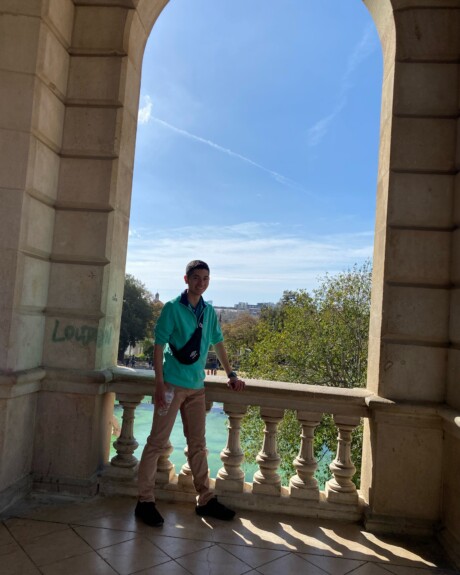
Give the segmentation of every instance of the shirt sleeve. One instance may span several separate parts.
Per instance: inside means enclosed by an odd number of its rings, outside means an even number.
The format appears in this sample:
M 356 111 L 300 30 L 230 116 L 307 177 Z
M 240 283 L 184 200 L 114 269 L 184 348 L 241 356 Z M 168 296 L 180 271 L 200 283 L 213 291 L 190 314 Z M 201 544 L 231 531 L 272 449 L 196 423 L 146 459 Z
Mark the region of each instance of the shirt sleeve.
M 162 309 L 154 330 L 155 344 L 164 345 L 169 342 L 171 334 L 174 328 L 173 314 L 172 305 L 170 302 L 167 302 Z

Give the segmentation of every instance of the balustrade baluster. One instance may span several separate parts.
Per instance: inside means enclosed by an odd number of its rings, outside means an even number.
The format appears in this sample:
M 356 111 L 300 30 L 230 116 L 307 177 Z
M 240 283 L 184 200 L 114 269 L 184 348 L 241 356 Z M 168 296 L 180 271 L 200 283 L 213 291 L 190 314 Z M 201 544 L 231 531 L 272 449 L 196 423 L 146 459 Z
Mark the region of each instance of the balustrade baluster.
M 175 468 L 173 463 L 169 459 L 170 456 L 174 449 L 170 441 L 168 441 L 168 444 L 161 455 L 158 460 L 156 478 L 155 483 L 158 485 L 165 485 L 171 482 L 175 475 Z
M 117 394 L 117 398 L 123 409 L 122 422 L 120 435 L 113 444 L 118 454 L 111 459 L 111 464 L 116 467 L 125 468 L 133 468 L 137 465 L 138 460 L 133 454 L 139 445 L 134 436 L 134 428 L 135 410 L 142 400 L 144 396 L 140 395 Z
M 178 476 L 178 485 L 185 491 L 195 491 L 193 483 L 193 478 L 192 474 L 191 469 L 188 462 L 188 445 L 184 449 L 184 453 L 186 458 L 186 462 L 182 466 L 180 472 Z
M 228 434 L 227 445 L 222 451 L 220 455 L 223 465 L 218 472 L 216 479 L 216 490 L 221 491 L 242 492 L 244 488 L 244 473 L 241 467 L 244 457 L 240 442 L 240 436 L 241 420 L 247 410 L 247 406 L 224 404 L 224 411 L 228 417 Z
M 314 453 L 314 433 L 321 420 L 321 414 L 303 411 L 297 411 L 297 417 L 302 427 L 300 448 L 298 456 L 294 459 L 294 467 L 296 468 L 297 474 L 290 479 L 290 493 L 291 497 L 318 501 L 320 497 L 318 483 L 314 475 L 317 468 L 317 462 Z
M 273 495 L 280 495 L 281 491 L 281 479 L 277 471 L 280 462 L 280 458 L 277 452 L 277 444 L 276 437 L 277 427 L 284 414 L 284 410 L 268 408 L 261 408 L 261 416 L 265 424 L 263 445 L 261 450 L 257 456 L 256 461 L 259 465 L 259 470 L 254 474 L 253 481 L 253 493 Z
M 334 421 L 338 429 L 338 438 L 337 453 L 336 457 L 329 467 L 334 477 L 327 482 L 325 489 L 327 501 L 348 504 L 356 504 L 358 501 L 358 495 L 356 487 L 352 480 L 356 470 L 351 459 L 351 437 L 353 429 L 358 426 L 360 422 L 360 418 L 356 416 L 343 416 L 334 415 Z

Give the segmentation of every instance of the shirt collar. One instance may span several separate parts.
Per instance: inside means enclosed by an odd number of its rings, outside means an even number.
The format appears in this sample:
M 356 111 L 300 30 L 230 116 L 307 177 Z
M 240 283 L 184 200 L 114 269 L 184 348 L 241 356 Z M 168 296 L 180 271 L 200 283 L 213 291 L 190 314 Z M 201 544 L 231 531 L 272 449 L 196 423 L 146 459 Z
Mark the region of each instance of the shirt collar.
M 195 309 L 192 307 L 188 300 L 187 293 L 187 289 L 185 289 L 181 294 L 180 299 L 180 303 L 181 303 L 187 307 L 190 307 L 193 311 L 193 309 L 200 310 L 206 307 L 207 305 L 202 296 L 200 296 L 200 299 Z

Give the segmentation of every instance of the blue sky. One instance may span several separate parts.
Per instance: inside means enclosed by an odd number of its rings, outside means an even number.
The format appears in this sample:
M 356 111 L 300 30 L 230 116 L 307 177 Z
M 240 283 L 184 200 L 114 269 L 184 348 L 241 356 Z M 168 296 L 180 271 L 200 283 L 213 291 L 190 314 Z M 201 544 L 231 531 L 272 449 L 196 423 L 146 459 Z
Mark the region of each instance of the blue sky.
M 211 267 L 211 284 L 206 296 L 216 305 L 230 305 L 242 301 L 253 303 L 279 300 L 284 290 L 313 289 L 324 272 L 337 273 L 372 256 L 375 209 L 382 74 L 382 55 L 376 29 L 361 0 L 231 0 L 171 0 L 154 26 L 144 56 L 132 200 L 127 270 L 165 301 L 175 297 L 183 287 L 184 268 L 189 259 L 205 259 Z

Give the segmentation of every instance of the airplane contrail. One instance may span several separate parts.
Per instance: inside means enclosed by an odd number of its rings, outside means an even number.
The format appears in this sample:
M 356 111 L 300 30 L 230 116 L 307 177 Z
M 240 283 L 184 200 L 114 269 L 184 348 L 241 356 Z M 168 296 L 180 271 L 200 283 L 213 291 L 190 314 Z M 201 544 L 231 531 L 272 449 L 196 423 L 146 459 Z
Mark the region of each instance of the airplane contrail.
M 275 171 L 271 170 L 247 157 L 222 146 L 221 146 L 210 140 L 203 138 L 185 130 L 172 125 L 165 121 L 152 115 L 149 115 L 148 120 L 152 120 L 159 124 L 164 126 L 177 133 L 200 143 L 207 145 L 221 152 L 245 162 L 269 174 L 273 178 L 281 184 L 301 192 L 313 195 L 300 184 L 299 183 L 280 174 Z

